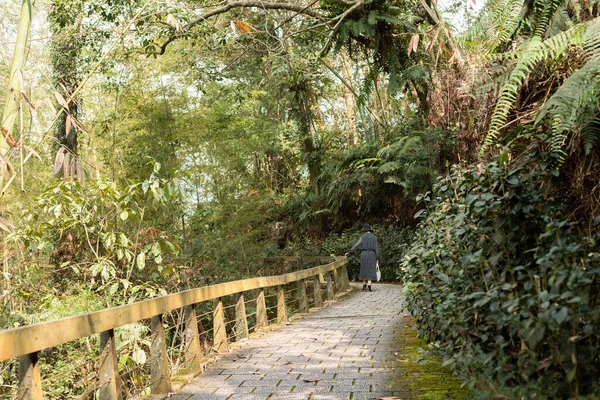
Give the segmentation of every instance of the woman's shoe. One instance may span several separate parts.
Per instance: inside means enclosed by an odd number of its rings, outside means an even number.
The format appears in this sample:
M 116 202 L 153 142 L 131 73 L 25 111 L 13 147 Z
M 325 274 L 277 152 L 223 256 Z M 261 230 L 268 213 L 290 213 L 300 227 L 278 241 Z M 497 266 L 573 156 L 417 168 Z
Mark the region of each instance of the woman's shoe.
M 367 286 L 368 285 L 364 284 L 361 291 L 367 291 Z
M 372 289 L 370 284 L 368 287 L 368 291 L 371 292 L 372 292 Z

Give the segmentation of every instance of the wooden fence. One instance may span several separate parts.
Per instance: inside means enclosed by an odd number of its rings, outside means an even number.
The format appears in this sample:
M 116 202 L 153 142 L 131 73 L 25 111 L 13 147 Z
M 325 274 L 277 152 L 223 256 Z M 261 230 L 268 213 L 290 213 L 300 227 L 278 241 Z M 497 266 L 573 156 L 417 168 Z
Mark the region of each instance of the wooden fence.
M 269 325 L 265 300 L 265 288 L 276 288 L 276 322 L 281 323 L 288 321 L 288 311 L 284 286 L 296 283 L 294 290 L 299 313 L 308 313 L 307 281 L 314 298 L 309 301 L 315 307 L 324 307 L 322 285 L 327 300 L 333 300 L 337 293 L 348 290 L 347 257 L 279 257 L 265 259 L 265 262 L 294 263 L 299 267 L 305 262 L 328 263 L 323 265 L 284 274 L 247 279 L 193 289 L 122 306 L 14 329 L 0 331 L 0 362 L 19 357 L 18 386 L 15 396 L 19 399 L 43 399 L 43 392 L 38 359 L 41 351 L 73 341 L 99 334 L 100 347 L 96 365 L 98 384 L 94 391 L 87 396 L 103 399 L 123 399 L 123 395 L 118 367 L 119 357 L 116 350 L 115 328 L 140 321 L 149 320 L 151 333 L 150 358 L 150 393 L 156 394 L 171 392 L 171 375 L 169 367 L 163 315 L 176 310 L 184 312 L 182 331 L 185 364 L 190 371 L 199 371 L 202 367 L 203 352 L 199 334 L 196 306 L 202 303 L 212 301 L 212 351 L 219 353 L 227 352 L 229 344 L 222 297 L 238 294 L 232 331 L 234 342 L 248 337 L 248 318 L 243 293 L 257 290 L 255 320 L 256 328 L 263 328 Z

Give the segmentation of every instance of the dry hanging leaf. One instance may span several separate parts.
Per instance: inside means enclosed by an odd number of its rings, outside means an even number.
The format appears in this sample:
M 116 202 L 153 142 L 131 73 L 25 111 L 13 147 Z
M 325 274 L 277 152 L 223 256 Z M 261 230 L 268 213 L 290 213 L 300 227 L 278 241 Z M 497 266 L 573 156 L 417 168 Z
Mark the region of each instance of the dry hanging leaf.
M 176 28 L 177 31 L 181 31 L 181 25 L 180 25 L 178 20 L 171 14 L 168 14 L 167 17 L 167 23 Z
M 3 217 L 0 217 L 0 228 L 5 231 L 10 233 L 14 227 L 14 225 L 9 221 Z
M 69 123 L 73 131 L 76 132 L 77 130 L 77 121 L 75 117 L 74 117 L 70 114 L 68 114 L 66 120 L 67 118 L 67 123 Z M 68 131 L 66 135 L 68 138 L 69 133 Z
M 42 159 L 40 155 L 36 150 L 29 146 L 24 146 L 24 147 L 27 151 L 33 155 L 41 161 L 42 161 Z
M 483 163 L 481 162 L 477 164 L 477 176 L 481 176 L 481 173 L 482 175 L 484 169 L 483 167 Z
M 54 95 L 57 101 L 63 108 L 68 109 L 68 105 L 66 101 L 62 95 L 58 92 L 57 93 L 55 90 Z
M 68 137 L 70 133 L 72 128 L 70 116 L 71 115 L 67 114 L 65 120 L 65 131 L 66 137 Z
M 22 91 L 20 91 L 21 96 L 30 107 L 35 111 L 37 111 L 37 106 L 33 104 L 32 103 L 26 94 Z
M 419 34 L 414 34 L 411 38 L 408 48 L 408 56 L 412 55 L 410 54 L 412 53 L 416 53 L 417 49 L 418 49 L 419 39 L 420 39 Z
M 70 166 L 70 175 L 71 180 L 74 180 L 77 175 L 76 164 L 77 164 L 77 160 L 73 157 L 73 159 Z
M 77 161 L 76 164 L 76 168 L 77 178 L 80 183 L 83 184 L 85 183 L 85 172 L 83 166 L 80 161 Z
M 238 28 L 239 29 L 243 32 L 248 34 L 252 35 L 252 29 L 254 29 L 252 25 L 246 22 L 242 21 L 234 21 L 234 22 Z
M 63 171 L 63 177 L 65 181 L 68 180 L 70 172 L 71 158 L 71 153 L 67 151 L 66 151 L 64 156 L 63 165 L 62 163 Z
M 57 151 L 57 153 L 55 159 L 53 171 L 54 174 L 58 174 L 58 173 L 63 166 L 65 156 L 67 152 L 66 148 L 62 147 Z
M 2 134 L 9 145 L 11 147 L 15 147 L 17 144 L 15 140 L 6 128 L 2 127 Z

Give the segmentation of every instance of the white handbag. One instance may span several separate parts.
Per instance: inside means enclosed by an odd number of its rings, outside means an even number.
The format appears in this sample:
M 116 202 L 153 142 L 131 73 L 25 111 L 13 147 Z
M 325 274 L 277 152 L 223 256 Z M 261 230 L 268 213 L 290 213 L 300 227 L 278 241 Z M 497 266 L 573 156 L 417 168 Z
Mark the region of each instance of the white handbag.
M 376 273 L 377 281 L 379 282 L 381 278 L 381 274 L 379 266 L 379 261 L 377 261 L 376 264 Z

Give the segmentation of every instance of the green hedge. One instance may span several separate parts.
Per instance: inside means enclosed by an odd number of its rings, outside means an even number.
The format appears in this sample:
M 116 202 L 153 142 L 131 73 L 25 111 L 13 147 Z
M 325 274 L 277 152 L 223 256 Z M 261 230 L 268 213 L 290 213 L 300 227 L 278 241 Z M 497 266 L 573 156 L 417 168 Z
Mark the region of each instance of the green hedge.
M 597 233 L 584 233 L 580 227 L 567 219 L 560 191 L 556 186 L 558 173 L 536 157 L 526 157 L 517 165 L 508 165 L 506 154 L 487 164 L 456 171 L 436 185 L 424 219 L 418 228 L 415 239 L 399 272 L 406 285 L 408 308 L 417 319 L 420 331 L 445 358 L 445 364 L 450 366 L 483 398 L 554 399 L 583 398 L 597 399 L 600 395 L 600 258 Z

